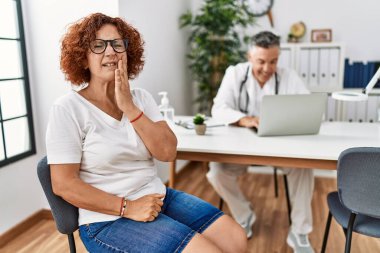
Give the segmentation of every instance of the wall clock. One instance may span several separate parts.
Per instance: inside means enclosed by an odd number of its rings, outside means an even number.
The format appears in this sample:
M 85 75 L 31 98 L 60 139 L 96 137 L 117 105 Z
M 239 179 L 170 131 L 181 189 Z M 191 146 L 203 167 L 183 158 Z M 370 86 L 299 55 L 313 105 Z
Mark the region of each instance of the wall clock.
M 247 3 L 251 12 L 253 13 L 255 17 L 260 17 L 266 15 L 268 15 L 268 17 L 272 27 L 274 26 L 273 23 L 273 19 L 271 11 L 272 5 L 273 7 L 274 0 L 247 0 Z

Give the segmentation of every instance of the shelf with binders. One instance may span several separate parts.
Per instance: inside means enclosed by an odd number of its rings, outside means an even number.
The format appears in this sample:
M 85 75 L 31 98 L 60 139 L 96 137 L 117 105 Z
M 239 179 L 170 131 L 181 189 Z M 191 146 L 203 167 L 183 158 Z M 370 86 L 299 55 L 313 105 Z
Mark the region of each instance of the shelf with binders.
M 343 89 L 357 89 L 359 90 L 364 89 L 380 66 L 380 61 L 354 62 L 350 63 L 349 59 L 345 59 L 345 67 L 344 76 Z M 371 93 L 380 93 L 378 88 L 380 88 L 380 79 L 375 86 Z
M 368 95 L 368 100 L 359 102 L 337 101 L 329 97 L 326 113 L 326 120 L 331 121 L 363 122 L 380 123 L 380 80 L 378 82 Z M 345 59 L 343 89 L 352 92 L 361 92 L 367 85 L 380 65 L 380 61 L 356 62 L 350 62 L 349 59 Z
M 367 84 L 379 66 L 379 62 L 356 63 L 354 68 L 354 65 L 344 58 L 345 47 L 343 43 L 290 43 L 281 45 L 281 52 L 279 60 L 279 66 L 294 69 L 304 81 L 311 92 L 323 92 L 330 93 L 336 91 L 347 90 L 360 92 Z M 325 121 L 371 122 L 379 122 L 380 110 L 380 83 L 370 92 L 368 101 L 360 102 L 348 102 L 336 101 L 329 96 L 327 106 L 325 117 Z M 357 70 L 358 66 L 362 68 L 360 71 Z
M 311 92 L 331 92 L 341 90 L 343 89 L 344 57 L 344 45 L 341 43 L 290 43 L 281 45 L 281 54 L 279 60 L 279 66 L 291 68 L 297 72 Z
M 327 102 L 327 106 L 325 116 L 325 121 L 335 121 L 358 122 L 363 122 L 378 123 L 380 120 L 380 93 L 376 94 L 371 92 L 368 97 L 368 100 L 366 101 L 355 102 L 341 101 L 336 100 L 329 96 Z

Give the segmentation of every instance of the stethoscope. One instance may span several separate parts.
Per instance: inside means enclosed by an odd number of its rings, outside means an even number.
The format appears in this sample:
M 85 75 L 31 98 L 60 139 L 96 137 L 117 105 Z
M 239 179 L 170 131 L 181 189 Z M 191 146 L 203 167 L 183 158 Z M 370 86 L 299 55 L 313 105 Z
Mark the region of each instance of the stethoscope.
M 238 101 L 239 109 L 242 112 L 246 114 L 248 113 L 248 111 L 249 97 L 247 89 L 245 89 L 246 91 L 246 101 L 245 110 L 242 109 L 241 104 L 241 100 L 243 88 L 244 87 L 246 82 L 247 82 L 250 66 L 248 66 L 247 70 L 246 70 L 244 79 L 241 81 L 240 85 Z M 275 72 L 275 95 L 279 94 L 278 93 L 278 88 L 279 84 L 277 72 Z

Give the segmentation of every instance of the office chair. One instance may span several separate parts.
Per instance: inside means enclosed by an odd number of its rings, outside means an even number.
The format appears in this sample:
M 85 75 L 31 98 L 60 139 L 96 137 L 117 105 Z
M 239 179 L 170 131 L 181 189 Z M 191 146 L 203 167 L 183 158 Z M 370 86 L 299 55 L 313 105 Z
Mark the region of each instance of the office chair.
M 291 207 L 289 194 L 288 185 L 287 175 L 285 174 L 284 173 L 283 178 L 284 182 L 286 199 L 287 203 L 288 217 L 289 224 L 290 226 L 292 222 L 291 219 Z M 277 172 L 278 168 L 276 167 L 274 167 L 274 186 L 275 196 L 277 199 L 278 195 L 278 185 Z M 222 210 L 224 202 L 223 198 L 220 197 L 219 204 L 219 209 Z
M 45 157 L 38 162 L 37 171 L 38 177 L 51 209 L 58 231 L 63 234 L 67 234 L 69 243 L 70 253 L 76 253 L 75 241 L 72 233 L 78 229 L 78 208 L 72 205 L 53 193 L 51 180 L 50 167 L 47 163 L 47 158 Z
M 324 253 L 326 248 L 332 215 L 342 227 L 346 235 L 345 252 L 349 253 L 351 246 L 352 232 L 356 232 L 364 235 L 380 238 L 380 189 L 379 185 L 380 179 L 380 148 L 360 147 L 358 148 L 351 148 L 344 151 L 339 156 L 337 168 L 337 174 L 338 191 L 332 192 L 328 194 L 327 199 L 329 210 L 321 252 Z

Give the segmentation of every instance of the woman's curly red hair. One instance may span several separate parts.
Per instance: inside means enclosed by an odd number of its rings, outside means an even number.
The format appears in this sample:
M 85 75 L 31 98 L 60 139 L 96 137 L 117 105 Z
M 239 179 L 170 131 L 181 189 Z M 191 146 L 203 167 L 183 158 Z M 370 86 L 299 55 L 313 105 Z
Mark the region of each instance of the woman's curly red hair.
M 94 13 L 78 21 L 70 26 L 67 33 L 62 37 L 61 54 L 60 65 L 66 79 L 73 84 L 78 85 L 89 82 L 91 75 L 89 69 L 86 68 L 87 56 L 90 42 L 96 39 L 96 33 L 104 24 L 111 24 L 115 26 L 122 37 L 128 39 L 127 57 L 128 79 L 134 79 L 142 69 L 144 64 L 143 50 L 144 43 L 138 31 L 133 27 L 120 18 L 113 18 L 100 13 Z

